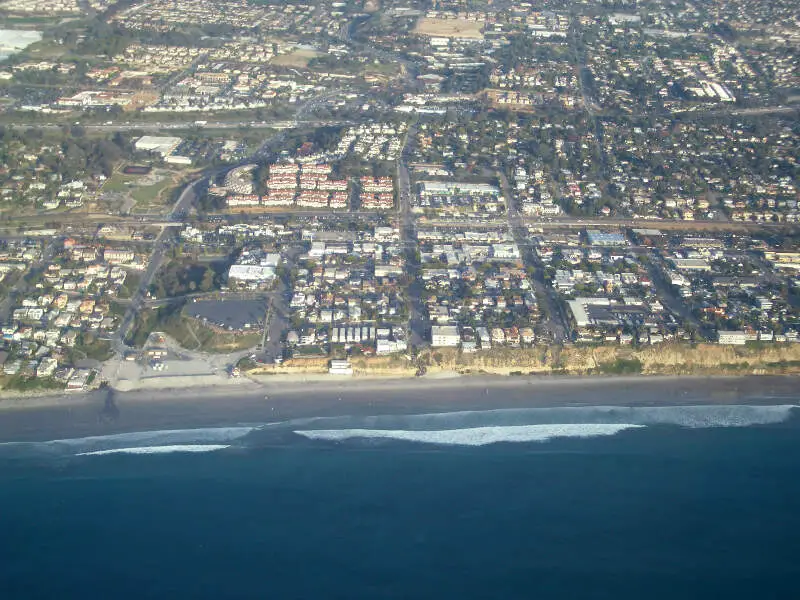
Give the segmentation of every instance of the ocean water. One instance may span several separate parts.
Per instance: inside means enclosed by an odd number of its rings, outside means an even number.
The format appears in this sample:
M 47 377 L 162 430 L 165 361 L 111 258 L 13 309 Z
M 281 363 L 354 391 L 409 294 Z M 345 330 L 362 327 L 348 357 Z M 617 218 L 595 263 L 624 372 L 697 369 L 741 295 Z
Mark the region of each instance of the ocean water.
M 525 409 L 423 415 L 309 419 L 227 428 L 151 432 L 38 443 L 0 444 L 0 596 L 4 599 L 65 598 L 491 599 L 588 598 L 797 598 L 800 572 L 800 410 L 793 407 L 709 407 Z

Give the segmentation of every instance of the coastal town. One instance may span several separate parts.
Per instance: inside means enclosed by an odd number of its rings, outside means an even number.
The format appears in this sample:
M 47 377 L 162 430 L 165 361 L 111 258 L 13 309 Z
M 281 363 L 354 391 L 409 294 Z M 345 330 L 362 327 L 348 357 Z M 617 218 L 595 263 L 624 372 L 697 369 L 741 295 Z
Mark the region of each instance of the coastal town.
M 244 0 L 2 0 L 0 9 L 0 385 L 10 392 L 232 383 L 266 375 L 421 376 L 432 373 L 788 373 L 800 369 L 800 56 L 800 13 L 794 3 L 680 2 L 590 3 L 562 0 L 537 3 L 482 0 L 319 0 L 309 3 Z

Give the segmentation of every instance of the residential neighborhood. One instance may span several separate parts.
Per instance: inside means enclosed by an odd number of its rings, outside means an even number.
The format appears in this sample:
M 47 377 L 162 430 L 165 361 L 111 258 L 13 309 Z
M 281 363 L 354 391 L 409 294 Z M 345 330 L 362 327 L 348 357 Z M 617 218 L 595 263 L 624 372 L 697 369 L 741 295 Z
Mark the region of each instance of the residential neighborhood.
M 353 360 L 393 356 L 425 372 L 431 356 L 530 356 L 538 349 L 596 347 L 637 350 L 662 345 L 763 347 L 798 341 L 798 87 L 795 27 L 769 25 L 797 17 L 783 3 L 759 3 L 744 10 L 648 1 L 628 6 L 439 1 L 275 3 L 197 0 L 179 4 L 160 0 L 18 3 L 0 3 L 10 30 L 0 67 L 0 219 L 4 374 L 15 386 L 38 380 L 69 389 L 102 384 L 131 361 L 148 378 L 181 371 L 181 362 L 230 355 L 230 364 L 289 366 L 327 359 L 331 374 L 353 374 Z M 49 15 L 76 16 L 65 23 L 51 22 Z M 41 31 L 24 23 L 41 18 Z

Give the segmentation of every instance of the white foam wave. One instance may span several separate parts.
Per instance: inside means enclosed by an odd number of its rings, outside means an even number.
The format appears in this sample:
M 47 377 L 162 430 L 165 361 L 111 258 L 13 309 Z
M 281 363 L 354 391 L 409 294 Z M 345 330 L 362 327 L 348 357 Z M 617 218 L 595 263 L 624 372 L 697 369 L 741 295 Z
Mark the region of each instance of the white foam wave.
M 369 429 L 307 430 L 298 430 L 293 432 L 311 440 L 342 441 L 358 438 L 365 439 L 387 439 L 443 445 L 481 446 L 503 442 L 542 442 L 556 438 L 583 438 L 614 435 L 624 430 L 642 427 L 642 425 L 617 423 L 613 424 L 554 424 L 482 427 L 442 430 L 422 430 L 418 431 Z
M 688 405 L 684 406 L 639 406 L 633 407 L 617 406 L 553 407 L 448 412 L 413 415 L 405 417 L 370 417 L 368 426 L 377 428 L 385 425 L 383 421 L 390 418 L 396 423 L 400 418 L 405 421 L 403 428 L 416 429 L 427 429 L 452 427 L 503 426 L 537 424 L 554 424 L 625 423 L 639 425 L 673 425 L 691 428 L 726 427 L 740 427 L 781 423 L 788 419 L 796 405 Z
M 38 454 L 42 455 L 85 454 L 98 451 L 109 451 L 139 447 L 161 447 L 181 445 L 225 444 L 241 438 L 260 428 L 260 426 L 251 426 L 225 427 L 146 431 L 77 438 L 52 440 L 44 442 L 11 442 L 0 444 L 6 451 Z
M 145 431 L 79 438 L 52 440 L 47 444 L 72 446 L 99 443 L 128 443 L 133 444 L 148 443 L 161 440 L 171 440 L 178 442 L 185 440 L 200 442 L 229 441 L 237 439 L 246 435 L 258 428 L 254 426 L 246 427 L 225 427 L 167 430 Z
M 230 445 L 214 444 L 177 444 L 173 445 L 153 446 L 122 448 L 77 453 L 75 456 L 96 456 L 116 454 L 132 454 L 136 455 L 143 454 L 160 454 L 180 452 L 188 452 L 193 453 L 208 452 L 220 450 L 231 447 Z

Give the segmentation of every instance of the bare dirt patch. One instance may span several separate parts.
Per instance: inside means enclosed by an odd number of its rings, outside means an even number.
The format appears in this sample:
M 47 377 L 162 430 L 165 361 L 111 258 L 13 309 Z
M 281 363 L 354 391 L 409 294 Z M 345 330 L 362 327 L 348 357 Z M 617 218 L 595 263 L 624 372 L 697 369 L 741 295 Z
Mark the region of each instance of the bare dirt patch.
M 485 23 L 481 22 L 471 21 L 464 19 L 450 19 L 432 18 L 422 17 L 417 23 L 415 30 L 418 35 L 475 39 L 483 39 L 482 29 Z

